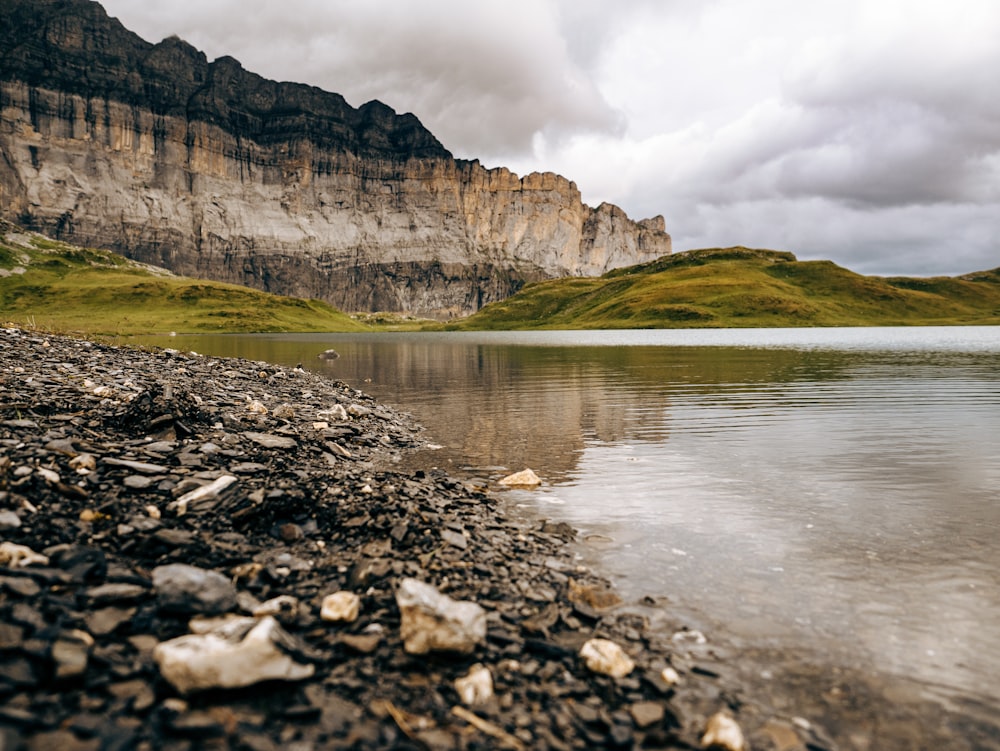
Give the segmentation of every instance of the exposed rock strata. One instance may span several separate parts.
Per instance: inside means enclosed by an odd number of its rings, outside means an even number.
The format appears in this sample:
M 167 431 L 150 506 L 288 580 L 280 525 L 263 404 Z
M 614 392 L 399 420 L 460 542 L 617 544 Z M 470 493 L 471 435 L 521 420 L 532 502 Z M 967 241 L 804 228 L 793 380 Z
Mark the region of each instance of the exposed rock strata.
M 475 161 L 456 160 L 412 114 L 400 115 L 376 100 L 354 110 L 341 96 L 303 85 L 268 81 L 245 70 L 228 56 L 214 61 L 176 37 L 153 45 L 132 34 L 90 0 L 4 0 L 6 21 L 0 35 L 0 212 L 26 226 L 78 244 L 110 248 L 181 273 L 243 284 L 278 293 L 321 298 L 347 310 L 394 310 L 442 317 L 469 312 L 514 292 L 528 281 L 564 275 L 595 275 L 616 267 L 649 261 L 672 250 L 662 217 L 635 222 L 613 205 L 585 206 L 575 184 L 551 172 L 520 177 L 503 168 L 487 169 Z

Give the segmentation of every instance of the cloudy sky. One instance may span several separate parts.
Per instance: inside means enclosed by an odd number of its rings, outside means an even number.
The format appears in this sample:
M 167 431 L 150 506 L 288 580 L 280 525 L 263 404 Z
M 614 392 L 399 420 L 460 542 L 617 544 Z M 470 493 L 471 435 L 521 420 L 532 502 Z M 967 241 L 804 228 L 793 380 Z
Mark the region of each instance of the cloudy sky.
M 614 202 L 635 218 L 663 214 L 677 250 L 738 244 L 793 251 L 801 258 L 828 258 L 865 274 L 959 274 L 1000 266 L 1000 2 L 993 0 L 305 0 L 102 0 L 109 13 L 151 42 L 176 33 L 213 58 L 228 54 L 265 77 L 309 83 L 342 94 L 355 106 L 377 98 L 400 112 L 411 111 L 456 155 L 518 172 L 555 171 L 577 182 L 586 203 Z

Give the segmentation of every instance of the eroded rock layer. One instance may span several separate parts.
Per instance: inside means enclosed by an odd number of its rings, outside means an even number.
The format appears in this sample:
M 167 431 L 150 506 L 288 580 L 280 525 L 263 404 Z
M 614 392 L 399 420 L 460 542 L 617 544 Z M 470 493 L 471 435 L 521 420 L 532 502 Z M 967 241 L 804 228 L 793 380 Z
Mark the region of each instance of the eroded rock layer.
M 277 293 L 321 298 L 347 310 L 390 310 L 442 317 L 470 312 L 515 292 L 527 281 L 566 275 L 596 275 L 612 268 L 648 261 L 672 250 L 661 216 L 635 223 L 614 205 L 586 206 L 575 184 L 551 172 L 520 177 L 503 168 L 486 169 L 476 161 L 456 160 L 412 114 L 399 115 L 377 100 L 354 109 L 341 96 L 303 85 L 264 80 L 227 56 L 209 63 L 204 54 L 175 37 L 153 45 L 132 34 L 91 0 L 2 0 L 5 22 L 0 32 L 0 207 L 4 217 L 73 243 L 109 248 L 179 273 L 244 284 Z

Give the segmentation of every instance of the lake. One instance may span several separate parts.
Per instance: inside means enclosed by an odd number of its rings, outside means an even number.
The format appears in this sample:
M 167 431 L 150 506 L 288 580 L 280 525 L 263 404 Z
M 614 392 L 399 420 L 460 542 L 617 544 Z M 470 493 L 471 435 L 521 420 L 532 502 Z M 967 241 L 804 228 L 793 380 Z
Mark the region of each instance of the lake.
M 820 651 L 830 663 L 912 679 L 936 696 L 952 693 L 996 704 L 1000 677 L 1000 327 L 443 333 L 327 335 L 183 336 L 147 340 L 163 346 L 306 367 L 347 382 L 417 417 L 437 448 L 412 459 L 488 479 L 530 466 L 545 480 L 540 490 L 506 492 L 511 503 L 579 529 L 583 561 L 610 577 L 626 599 L 665 595 L 673 613 L 740 646 Z M 332 361 L 316 356 L 330 347 L 341 355 Z

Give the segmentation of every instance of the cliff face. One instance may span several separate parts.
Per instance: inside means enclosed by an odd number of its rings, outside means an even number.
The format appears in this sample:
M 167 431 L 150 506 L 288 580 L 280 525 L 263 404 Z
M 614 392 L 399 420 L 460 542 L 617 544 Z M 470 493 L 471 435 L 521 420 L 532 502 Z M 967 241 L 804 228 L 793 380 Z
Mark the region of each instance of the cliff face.
M 377 101 L 353 109 L 342 97 L 307 86 L 269 81 L 246 71 L 231 57 L 208 62 L 203 54 L 175 37 L 153 45 L 128 31 L 90 0 L 0 0 L 5 22 L 0 32 L 0 211 L 4 217 L 73 243 L 107 248 L 185 274 L 244 284 L 277 293 L 321 298 L 345 310 L 387 310 L 442 317 L 468 313 L 515 292 L 527 281 L 556 276 L 598 274 L 615 267 L 653 260 L 672 249 L 661 217 L 634 223 L 617 206 L 584 206 L 574 183 L 550 173 L 519 177 L 504 169 L 487 170 L 477 162 L 457 160 L 411 115 L 399 115 Z

